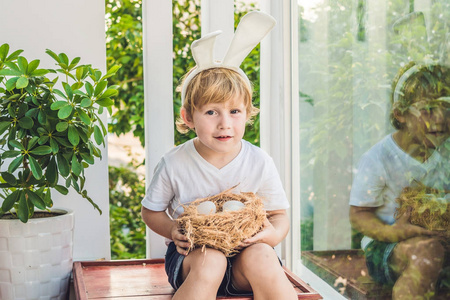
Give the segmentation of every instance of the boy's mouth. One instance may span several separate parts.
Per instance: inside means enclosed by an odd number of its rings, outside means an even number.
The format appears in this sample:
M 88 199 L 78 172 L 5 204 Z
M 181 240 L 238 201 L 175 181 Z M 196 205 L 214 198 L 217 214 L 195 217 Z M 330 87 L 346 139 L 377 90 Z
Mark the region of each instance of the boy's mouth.
M 214 138 L 221 141 L 225 141 L 228 140 L 232 138 L 232 136 L 224 135 L 220 135 L 222 136 L 217 136 Z

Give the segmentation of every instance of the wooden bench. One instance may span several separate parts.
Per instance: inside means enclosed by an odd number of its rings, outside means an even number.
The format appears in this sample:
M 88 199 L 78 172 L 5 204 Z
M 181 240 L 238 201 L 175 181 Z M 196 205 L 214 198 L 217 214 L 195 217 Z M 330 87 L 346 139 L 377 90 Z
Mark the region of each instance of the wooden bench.
M 77 300 L 97 299 L 150 300 L 167 300 L 171 299 L 174 291 L 168 282 L 164 267 L 164 259 L 148 259 L 146 260 L 95 261 L 75 262 L 73 271 L 75 296 Z M 319 294 L 289 270 L 285 269 L 285 274 L 292 283 L 298 294 L 298 299 L 323 299 Z M 231 299 L 240 300 L 253 299 L 253 297 L 219 297 L 216 299 Z

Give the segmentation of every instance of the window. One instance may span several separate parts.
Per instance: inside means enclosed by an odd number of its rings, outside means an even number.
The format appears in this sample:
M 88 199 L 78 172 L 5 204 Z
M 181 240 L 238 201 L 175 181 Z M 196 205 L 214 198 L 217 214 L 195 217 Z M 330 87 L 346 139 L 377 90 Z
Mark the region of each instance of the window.
M 300 178 L 293 178 L 300 187 L 300 222 L 292 225 L 301 227 L 301 242 L 294 237 L 293 243 L 300 243 L 303 264 L 342 293 L 351 293 L 350 279 L 358 280 L 369 277 L 363 263 L 359 265 L 361 235 L 351 228 L 349 220 L 349 200 L 352 182 L 362 154 L 394 130 L 390 123 L 390 104 L 391 85 L 398 70 L 412 61 L 425 63 L 436 62 L 449 65 L 449 31 L 450 3 L 444 0 L 402 1 L 298 0 L 298 99 L 299 103 L 300 169 Z M 345 264 L 353 258 L 352 270 L 345 269 Z M 342 278 L 330 276 L 330 270 L 337 271 Z M 343 259 L 344 263 L 339 265 L 337 259 Z

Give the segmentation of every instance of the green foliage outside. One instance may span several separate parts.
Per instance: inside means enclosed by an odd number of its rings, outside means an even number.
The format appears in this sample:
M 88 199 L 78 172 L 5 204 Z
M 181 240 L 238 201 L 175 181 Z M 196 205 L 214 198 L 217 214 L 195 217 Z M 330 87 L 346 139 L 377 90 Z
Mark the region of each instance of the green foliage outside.
M 142 145 L 144 145 L 144 106 L 143 73 L 142 26 L 142 0 L 105 0 L 106 9 L 107 43 L 107 65 L 117 65 L 121 66 L 115 77 L 110 79 L 110 84 L 119 86 L 119 94 L 115 99 L 113 111 L 108 127 L 109 131 L 119 136 L 124 133 L 133 132 L 134 136 L 139 138 Z M 140 217 L 140 202 L 144 194 L 144 179 L 136 180 L 131 171 L 125 168 L 118 168 L 110 167 L 110 222 L 112 257 L 116 259 L 137 258 L 145 256 L 145 226 Z M 173 1 L 173 43 L 174 55 L 173 68 L 174 118 L 178 119 L 181 102 L 180 93 L 175 90 L 183 75 L 195 65 L 190 52 L 190 46 L 193 41 L 201 37 L 200 16 L 200 0 L 193 1 Z M 250 53 L 241 66 L 254 85 L 254 105 L 259 108 L 259 46 Z M 259 116 L 257 116 L 253 124 L 248 126 L 244 138 L 259 146 Z M 255 9 L 255 4 L 236 3 L 235 24 L 237 25 L 241 17 L 249 11 Z M 175 139 L 174 144 L 178 145 L 194 137 L 194 133 L 183 135 L 177 132 L 174 123 Z M 136 192 L 130 193 L 123 191 L 130 188 Z
M 111 253 L 112 259 L 137 259 L 146 257 L 145 227 L 140 217 L 140 202 L 145 193 L 144 178 L 135 172 L 130 168 L 109 166 L 110 223 L 111 233 Z M 130 167 L 136 167 L 136 163 L 135 165 Z

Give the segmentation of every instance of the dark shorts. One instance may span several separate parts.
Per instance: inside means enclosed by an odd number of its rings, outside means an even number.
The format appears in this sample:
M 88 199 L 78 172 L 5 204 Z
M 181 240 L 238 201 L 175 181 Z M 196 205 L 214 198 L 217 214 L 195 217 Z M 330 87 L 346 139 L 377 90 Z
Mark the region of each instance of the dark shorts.
M 172 287 L 176 290 L 180 287 L 183 282 L 181 274 L 182 272 L 182 264 L 185 257 L 177 252 L 175 244 L 171 242 L 168 247 L 166 254 L 165 261 L 165 269 L 168 276 L 168 280 Z M 252 292 L 247 292 L 237 291 L 233 286 L 231 281 L 232 269 L 233 257 L 227 259 L 227 266 L 225 274 L 217 294 L 219 296 L 247 296 L 252 295 Z
M 366 246 L 365 251 L 366 264 L 368 269 L 369 275 L 377 282 L 386 285 L 393 285 L 397 278 L 391 267 L 390 268 L 389 260 L 396 243 L 389 243 L 373 240 Z

